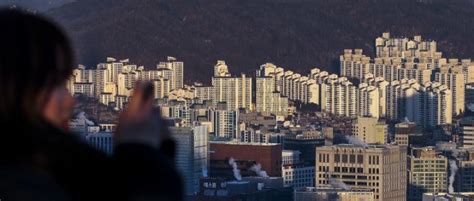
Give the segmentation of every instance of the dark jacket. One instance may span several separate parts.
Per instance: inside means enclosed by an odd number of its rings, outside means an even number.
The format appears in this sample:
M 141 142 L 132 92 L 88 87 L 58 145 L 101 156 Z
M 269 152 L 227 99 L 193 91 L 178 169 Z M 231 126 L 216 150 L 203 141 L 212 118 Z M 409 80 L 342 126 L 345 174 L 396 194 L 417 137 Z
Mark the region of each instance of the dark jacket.
M 0 137 L 0 200 L 90 200 L 169 200 L 178 201 L 183 200 L 182 182 L 175 168 L 171 153 L 156 149 L 140 144 L 122 144 L 115 147 L 113 156 L 109 156 L 91 147 L 72 134 L 63 132 L 46 124 L 42 126 L 23 126 L 9 132 L 1 132 Z M 168 140 L 166 147 L 173 147 L 173 143 Z M 4 128 L 10 128 L 14 126 L 0 124 Z

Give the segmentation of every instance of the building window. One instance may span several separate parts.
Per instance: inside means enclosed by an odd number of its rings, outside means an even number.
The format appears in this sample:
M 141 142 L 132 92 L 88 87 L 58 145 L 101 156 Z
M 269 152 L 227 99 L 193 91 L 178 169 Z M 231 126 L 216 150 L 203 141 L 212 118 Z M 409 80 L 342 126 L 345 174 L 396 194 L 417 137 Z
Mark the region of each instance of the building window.
M 347 163 L 348 159 L 347 155 L 345 154 L 343 155 L 342 156 L 342 161 L 343 163 Z
M 363 155 L 357 155 L 357 161 L 360 165 L 361 164 L 364 162 L 363 159 Z
M 350 163 L 355 163 L 356 161 L 355 162 L 356 158 L 355 155 L 351 154 L 349 158 L 350 159 Z

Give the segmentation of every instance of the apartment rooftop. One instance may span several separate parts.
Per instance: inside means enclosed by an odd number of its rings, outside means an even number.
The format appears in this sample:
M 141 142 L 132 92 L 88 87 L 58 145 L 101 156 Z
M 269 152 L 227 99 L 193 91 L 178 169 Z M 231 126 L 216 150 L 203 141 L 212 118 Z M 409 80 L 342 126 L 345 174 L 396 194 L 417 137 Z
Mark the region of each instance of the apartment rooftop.
M 365 192 L 369 193 L 373 192 L 373 190 L 364 188 L 354 188 L 348 189 L 329 187 L 321 187 L 317 186 L 319 187 L 309 187 L 299 188 L 295 189 L 295 192 L 309 192 L 307 193 L 314 192 Z
M 259 143 L 249 142 L 231 141 L 210 141 L 211 144 L 224 144 L 233 145 L 252 146 L 278 146 L 282 144 L 276 143 Z

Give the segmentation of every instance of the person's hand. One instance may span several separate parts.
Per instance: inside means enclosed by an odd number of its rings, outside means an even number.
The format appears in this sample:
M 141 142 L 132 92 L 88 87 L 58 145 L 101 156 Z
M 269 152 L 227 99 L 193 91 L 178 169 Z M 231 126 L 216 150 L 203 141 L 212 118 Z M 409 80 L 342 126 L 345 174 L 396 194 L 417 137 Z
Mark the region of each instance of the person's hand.
M 161 142 L 160 130 L 162 130 L 163 125 L 161 122 L 160 112 L 154 108 L 153 86 L 150 83 L 138 82 L 134 90 L 130 101 L 127 107 L 120 116 L 117 131 L 114 137 L 114 141 L 115 145 L 126 143 L 138 143 L 148 145 L 155 148 L 158 148 Z

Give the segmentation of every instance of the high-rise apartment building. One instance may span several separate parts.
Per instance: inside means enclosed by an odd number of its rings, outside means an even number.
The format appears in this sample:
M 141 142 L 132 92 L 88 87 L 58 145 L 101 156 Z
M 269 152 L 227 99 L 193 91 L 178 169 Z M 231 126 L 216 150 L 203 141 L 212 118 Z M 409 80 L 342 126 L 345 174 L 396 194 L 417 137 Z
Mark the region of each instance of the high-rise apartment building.
M 238 138 L 238 131 L 239 133 L 238 126 L 238 118 L 239 114 L 238 110 L 214 109 L 211 113 L 211 121 L 213 124 L 214 131 L 214 135 L 218 137 L 233 138 Z
M 428 82 L 421 86 L 416 80 L 412 79 L 408 80 L 405 79 L 400 81 L 394 81 L 387 85 L 386 110 L 386 115 L 388 119 L 407 120 L 425 128 L 432 127 L 439 125 L 450 124 L 452 121 L 452 100 L 451 91 L 446 86 L 436 82 L 432 83 Z
M 215 101 L 220 102 L 225 102 L 228 109 L 236 109 L 244 108 L 248 110 L 253 110 L 252 99 L 252 77 L 247 77 L 244 73 L 239 77 L 232 77 L 228 76 L 224 77 L 212 77 L 212 86 L 214 87 L 214 91 L 215 95 L 214 94 Z
M 427 113 L 426 111 L 427 122 L 426 124 L 430 127 L 434 127 L 437 125 L 443 125 L 452 123 L 453 112 L 452 95 L 451 91 L 444 85 L 437 83 L 430 83 L 425 86 L 428 90 L 426 96 L 426 102 L 425 104 Z
M 375 39 L 376 57 L 400 57 L 404 58 L 411 57 L 420 57 L 428 55 L 430 56 L 435 54 L 437 50 L 437 43 L 434 41 L 426 40 L 422 40 L 422 36 L 415 36 L 411 39 L 407 38 L 397 38 L 391 37 L 390 32 L 384 32 L 382 36 Z
M 204 86 L 200 83 L 198 83 L 194 85 L 195 88 L 194 93 L 194 97 L 195 97 L 202 101 L 208 100 L 215 101 L 214 94 L 215 96 L 214 87 L 210 86 Z
M 321 85 L 321 91 L 320 102 L 321 110 L 337 115 L 344 116 L 354 117 L 358 115 L 357 103 L 358 97 L 357 88 L 349 81 L 344 77 L 339 78 L 337 75 L 333 74 L 329 75 Z
M 465 108 L 465 78 L 461 68 L 449 68 L 445 67 L 440 69 L 440 72 L 435 72 L 435 81 L 447 86 L 449 90 L 450 88 L 452 99 L 452 107 L 453 115 L 457 115 L 463 112 Z
M 474 78 L 474 64 L 468 59 L 459 60 L 454 58 L 447 59 L 442 57 L 442 53 L 437 51 L 437 45 L 436 41 L 424 40 L 419 35 L 412 38 L 394 38 L 387 32 L 375 40 L 376 56 L 373 60 L 364 54 L 361 49 L 346 49 L 340 57 L 340 74 L 350 79 L 355 79 L 368 84 L 359 86 L 359 104 L 358 111 L 359 115 L 382 117 L 386 117 L 390 119 L 402 119 L 406 118 L 424 127 L 432 127 L 442 124 L 449 124 L 453 115 L 460 115 L 465 109 L 464 85 Z M 444 99 L 446 93 L 450 93 L 452 107 L 446 108 L 448 115 L 441 114 L 437 111 L 444 103 L 438 104 L 439 101 L 432 99 L 434 95 Z M 379 112 L 374 112 L 375 106 L 371 107 L 374 102 L 372 98 L 377 94 L 375 89 L 368 87 L 373 85 L 379 89 Z M 441 88 L 440 90 L 429 87 L 434 81 L 446 86 L 449 92 Z M 375 80 L 382 78 L 390 84 L 380 87 L 374 84 Z M 428 114 L 431 109 L 432 113 Z M 434 114 L 433 118 L 429 117 Z
M 366 79 L 370 75 L 377 77 L 382 77 L 386 80 L 391 82 L 396 80 L 409 79 L 413 79 L 422 84 L 431 81 L 431 77 L 434 66 L 432 63 L 427 62 L 435 59 L 425 57 L 428 56 L 422 53 L 418 56 L 404 56 L 412 54 L 408 52 L 400 53 L 399 57 L 377 57 L 372 60 L 366 55 L 362 54 L 362 50 L 358 49 L 354 50 L 346 49 L 343 55 L 340 56 L 340 60 L 341 76 L 343 76 L 360 80 Z
M 169 55 L 166 62 L 160 62 L 157 67 L 157 69 L 167 69 L 169 70 L 171 75 L 169 76 L 162 76 L 170 80 L 170 90 L 180 89 L 183 88 L 184 84 L 183 78 L 184 76 L 184 63 L 180 61 L 179 61 L 174 57 L 170 57 Z
M 131 96 L 131 92 L 133 89 L 137 80 L 138 80 L 138 73 L 137 73 L 134 71 L 124 71 L 118 75 L 117 85 L 118 95 L 125 96 Z
M 459 64 L 462 69 L 463 73 L 465 77 L 464 79 L 466 84 L 470 83 L 474 83 L 474 64 L 471 59 L 461 59 L 461 60 L 460 64 Z
M 358 86 L 360 89 L 361 85 L 367 84 L 367 89 L 366 91 L 371 93 L 367 93 L 367 95 L 374 94 L 378 95 L 378 99 L 373 101 L 364 101 L 362 102 L 367 102 L 367 106 L 371 106 L 370 105 L 375 102 L 378 102 L 378 116 L 386 118 L 388 115 L 388 95 L 390 82 L 386 81 L 383 77 L 374 77 L 376 78 L 371 78 Z M 371 92 L 372 88 L 368 88 L 369 86 L 375 87 L 375 90 L 379 92 Z M 363 114 L 364 113 L 359 111 L 359 115 Z
M 399 108 L 403 110 L 401 112 L 399 115 L 405 119 L 409 121 L 420 123 L 423 122 L 426 117 L 423 116 L 425 112 L 423 109 L 424 97 L 423 90 L 418 82 L 412 79 L 405 84 L 401 84 L 402 94 L 403 98 L 404 96 L 404 101 L 402 101 Z
M 359 105 L 358 114 L 361 116 L 368 116 L 377 118 L 381 117 L 380 104 L 381 106 L 381 96 L 380 91 L 377 87 L 373 86 L 369 86 L 365 83 L 363 83 L 359 85 L 359 96 L 358 94 L 359 100 Z
M 72 86 L 72 87 L 73 88 L 69 89 L 71 94 L 82 94 L 89 97 L 93 97 L 95 95 L 94 84 L 95 83 L 89 82 L 83 82 L 85 83 L 79 82 L 75 82 Z
M 393 145 L 370 145 L 366 147 L 342 144 L 341 145 L 325 146 L 316 148 L 316 165 L 315 167 L 316 187 L 327 187 L 338 184 L 352 188 L 362 188 L 374 190 L 374 200 L 379 201 L 406 201 L 406 190 L 407 186 L 406 181 L 406 149 L 402 147 Z
M 96 69 L 87 69 L 82 65 L 75 69 L 67 85 L 67 87 L 72 94 L 82 94 L 97 98 L 102 104 L 109 105 L 114 105 L 118 109 L 122 109 L 129 97 L 137 81 L 149 81 L 153 83 L 155 87 L 154 98 L 161 98 L 168 97 L 171 91 L 180 89 L 184 87 L 183 79 L 184 67 L 182 62 L 178 61 L 173 57 L 168 57 L 166 62 L 160 62 L 155 70 L 147 70 L 142 66 L 137 66 L 129 63 L 129 59 L 119 60 L 108 56 L 106 63 L 99 63 Z
M 117 82 L 118 76 L 122 71 L 124 66 L 124 61 L 118 61 L 114 58 L 110 57 L 107 57 L 107 62 L 105 63 L 99 63 L 97 66 L 98 69 L 104 69 L 108 72 L 107 73 L 104 78 L 106 82 L 110 82 L 114 83 Z
M 171 81 L 163 77 L 159 77 L 159 78 L 152 81 L 152 83 L 154 87 L 154 97 L 157 98 L 161 98 L 168 97 L 169 94 L 171 90 Z
M 371 73 L 370 70 L 370 57 L 364 55 L 362 49 L 355 49 L 354 51 L 351 49 L 345 49 L 344 54 L 340 56 L 340 75 L 348 78 L 352 78 L 360 80 L 363 80 L 367 74 Z
M 387 87 L 387 94 L 386 113 L 386 117 L 389 119 L 397 119 L 404 118 L 399 116 L 401 109 L 399 106 L 399 102 L 403 101 L 402 100 L 402 95 L 401 91 L 402 91 L 400 84 L 401 84 L 400 81 L 392 81 Z
M 271 77 L 256 77 L 256 92 L 255 94 L 256 98 L 256 102 L 255 107 L 257 112 L 262 112 L 260 113 L 267 114 L 286 115 L 288 111 L 288 98 L 280 94 L 280 92 L 276 91 L 276 86 L 275 80 Z

